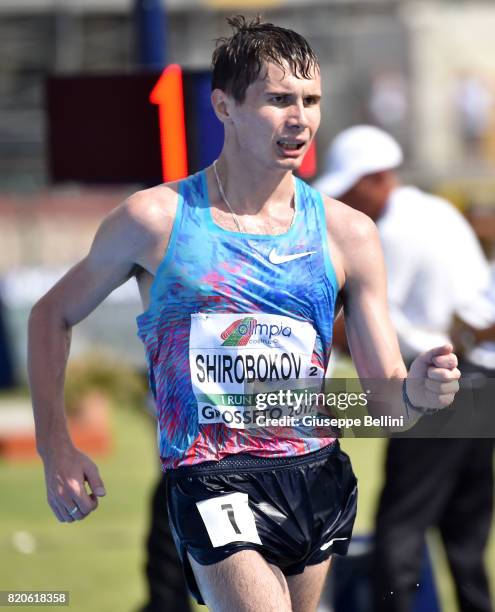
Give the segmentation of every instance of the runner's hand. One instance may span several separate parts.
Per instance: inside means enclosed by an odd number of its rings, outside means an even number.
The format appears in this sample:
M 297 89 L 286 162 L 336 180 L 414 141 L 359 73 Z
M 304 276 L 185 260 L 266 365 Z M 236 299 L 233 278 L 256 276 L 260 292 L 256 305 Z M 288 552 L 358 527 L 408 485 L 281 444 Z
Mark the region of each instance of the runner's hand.
M 99 474 L 97 466 L 89 457 L 72 446 L 66 446 L 58 449 L 49 455 L 43 457 L 47 492 L 47 499 L 50 506 L 55 515 L 60 522 L 70 522 L 83 519 L 98 507 L 98 497 L 106 495 L 103 482 Z M 89 484 L 92 493 L 87 492 L 85 482 Z
M 459 380 L 461 373 L 457 367 L 458 363 L 457 357 L 453 352 L 452 344 L 446 344 L 421 354 L 413 361 L 408 374 L 406 387 L 408 396 L 413 405 L 425 408 L 438 409 L 444 408 L 452 403 L 459 388 Z

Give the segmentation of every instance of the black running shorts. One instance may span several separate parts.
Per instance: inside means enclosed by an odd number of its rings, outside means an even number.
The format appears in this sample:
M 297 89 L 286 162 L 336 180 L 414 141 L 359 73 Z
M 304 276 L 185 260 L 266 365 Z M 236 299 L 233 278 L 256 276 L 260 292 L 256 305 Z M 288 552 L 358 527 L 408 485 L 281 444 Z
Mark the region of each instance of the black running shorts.
M 302 573 L 307 565 L 319 564 L 334 553 L 346 555 L 356 514 L 357 494 L 357 483 L 348 457 L 336 442 L 320 450 L 301 456 L 274 459 L 257 457 L 247 454 L 232 455 L 217 462 L 205 462 L 196 466 L 186 466 L 168 472 L 167 491 L 170 524 L 175 543 L 182 562 L 188 587 L 199 603 L 204 603 L 187 557 L 188 551 L 199 564 L 214 564 L 241 550 L 249 549 L 258 551 L 268 563 L 276 565 L 287 575 Z

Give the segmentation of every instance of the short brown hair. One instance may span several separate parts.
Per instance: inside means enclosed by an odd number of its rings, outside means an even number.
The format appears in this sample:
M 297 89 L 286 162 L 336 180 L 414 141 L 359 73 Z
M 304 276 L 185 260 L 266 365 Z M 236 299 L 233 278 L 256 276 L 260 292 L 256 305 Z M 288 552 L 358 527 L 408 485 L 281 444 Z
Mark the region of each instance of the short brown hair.
M 288 64 L 293 74 L 300 78 L 310 78 L 319 65 L 318 58 L 309 44 L 304 37 L 294 31 L 261 21 L 259 16 L 250 21 L 241 15 L 226 19 L 233 30 L 232 37 L 217 39 L 217 45 L 212 58 L 212 89 L 220 89 L 231 95 L 239 104 L 244 101 L 247 87 L 258 78 L 264 62 L 272 62 L 284 69 L 284 64 Z

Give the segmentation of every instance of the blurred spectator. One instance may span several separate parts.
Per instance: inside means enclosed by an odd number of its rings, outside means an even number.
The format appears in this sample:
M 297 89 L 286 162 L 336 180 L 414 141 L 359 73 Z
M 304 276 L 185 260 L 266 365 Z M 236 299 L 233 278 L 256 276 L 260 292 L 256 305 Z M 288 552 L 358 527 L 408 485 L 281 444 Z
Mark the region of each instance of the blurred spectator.
M 406 119 L 408 110 L 407 89 L 407 83 L 405 77 L 399 72 L 391 71 L 377 73 L 372 80 L 368 102 L 369 112 L 373 120 L 383 127 L 392 130 L 403 123 Z
M 145 570 L 148 590 L 148 601 L 138 612 L 190 612 L 189 595 L 186 586 L 181 566 L 170 529 L 168 517 L 166 489 L 166 476 L 163 472 L 158 478 L 152 495 L 150 513 L 151 520 L 146 542 L 146 550 L 147 554 Z
M 493 96 L 488 84 L 482 77 L 470 72 L 466 72 L 459 77 L 456 84 L 455 102 L 462 141 L 466 152 L 475 157 L 482 157 L 482 143 L 489 132 L 494 103 Z
M 418 353 L 449 340 L 449 331 L 456 311 L 467 321 L 476 322 L 485 306 L 479 296 L 489 283 L 489 267 L 472 229 L 459 212 L 446 201 L 425 193 L 414 187 L 402 186 L 394 170 L 402 163 L 402 153 L 398 143 L 382 130 L 369 126 L 356 126 L 339 134 L 329 149 L 326 173 L 316 184 L 316 188 L 367 214 L 376 222 L 381 239 L 387 268 L 390 309 L 406 364 L 411 362 Z M 434 526 L 439 528 L 455 583 L 461 612 L 488 612 L 492 610 L 483 556 L 489 533 L 492 513 L 493 479 L 492 467 L 493 439 L 414 439 L 395 438 L 390 440 L 387 451 L 385 482 L 377 512 L 374 572 L 375 606 L 377 612 L 411 612 L 414 596 L 419 579 L 427 529 Z M 478 365 L 464 360 L 459 367 L 463 373 L 480 370 Z M 421 419 L 438 419 L 440 424 L 451 416 L 445 411 L 435 416 Z
M 150 523 L 146 540 L 146 551 L 145 574 L 147 585 L 148 595 L 146 604 L 140 608 L 138 612 L 191 612 L 190 600 L 181 565 L 174 542 L 169 523 L 167 501 L 167 476 L 161 470 L 152 493 L 150 508 Z M 152 424 L 156 429 L 156 409 L 153 397 L 149 393 L 147 405 L 147 411 L 152 418 Z
M 474 320 L 462 311 L 458 312 L 453 322 L 451 333 L 452 338 L 455 343 L 457 352 L 462 352 L 470 362 L 489 370 L 495 370 L 495 322 L 494 318 L 495 304 L 495 262 L 491 262 L 491 270 L 490 283 L 481 296 L 479 314 Z
M 0 292 L 0 389 L 5 389 L 12 388 L 15 382 L 14 379 L 13 363 L 5 318 L 5 310 L 1 290 Z

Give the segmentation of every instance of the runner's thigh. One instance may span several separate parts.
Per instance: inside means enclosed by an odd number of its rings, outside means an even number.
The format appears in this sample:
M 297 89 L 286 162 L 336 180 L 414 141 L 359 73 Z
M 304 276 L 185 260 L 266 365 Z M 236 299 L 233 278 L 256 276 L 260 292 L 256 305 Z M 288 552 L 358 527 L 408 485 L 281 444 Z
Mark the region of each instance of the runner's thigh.
M 317 608 L 328 572 L 330 566 L 331 558 L 315 565 L 307 565 L 303 573 L 289 576 L 286 577 L 291 599 L 293 612 L 314 612 Z
M 266 562 L 264 558 L 257 552 L 252 550 L 242 550 L 217 563 L 210 565 L 201 565 L 188 553 L 188 557 L 203 598 L 210 612 L 251 612 L 291 612 L 290 594 L 286 579 L 279 568 Z

